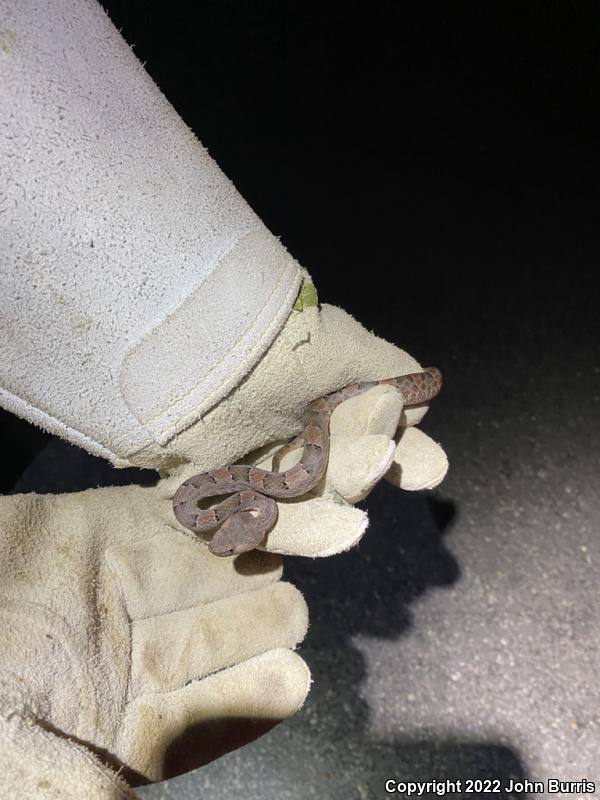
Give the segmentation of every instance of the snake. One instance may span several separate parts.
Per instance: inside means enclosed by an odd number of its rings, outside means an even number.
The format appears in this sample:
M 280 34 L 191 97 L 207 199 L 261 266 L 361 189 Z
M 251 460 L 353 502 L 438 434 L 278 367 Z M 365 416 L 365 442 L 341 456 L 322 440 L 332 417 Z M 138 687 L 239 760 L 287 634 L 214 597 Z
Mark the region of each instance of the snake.
M 235 465 L 217 468 L 194 475 L 182 483 L 173 496 L 173 511 L 178 521 L 189 530 L 202 534 L 215 533 L 207 546 L 214 555 L 223 557 L 241 554 L 258 547 L 279 518 L 276 500 L 299 497 L 314 488 L 326 471 L 329 455 L 329 425 L 332 413 L 338 405 L 377 386 L 388 385 L 400 392 L 405 408 L 426 403 L 439 393 L 442 383 L 441 371 L 434 367 L 428 367 L 422 371 L 387 379 L 351 384 L 309 403 L 302 416 L 303 432 L 279 450 L 273 458 L 272 466 L 278 465 L 285 453 L 304 447 L 299 462 L 285 471 L 270 471 L 247 465 Z M 231 495 L 225 499 L 207 508 L 199 505 L 222 495 Z

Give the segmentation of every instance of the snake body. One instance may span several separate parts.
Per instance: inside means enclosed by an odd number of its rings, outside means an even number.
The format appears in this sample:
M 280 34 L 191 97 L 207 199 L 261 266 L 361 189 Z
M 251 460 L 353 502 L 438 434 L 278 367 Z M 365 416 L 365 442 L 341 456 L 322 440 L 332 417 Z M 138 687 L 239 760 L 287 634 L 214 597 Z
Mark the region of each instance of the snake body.
M 280 450 L 273 459 L 276 464 L 286 452 L 304 446 L 300 462 L 284 472 L 268 471 L 253 466 L 237 465 L 224 467 L 197 474 L 181 484 L 173 498 L 173 507 L 176 518 L 184 526 L 197 533 L 207 533 L 217 530 L 208 546 L 211 552 L 219 556 L 232 556 L 257 547 L 277 520 L 278 511 L 275 499 L 293 498 L 305 494 L 317 484 L 326 470 L 329 454 L 329 424 L 332 412 L 341 403 L 379 385 L 391 385 L 401 393 L 405 407 L 426 403 L 439 393 L 443 379 L 438 369 L 429 366 L 425 371 L 379 381 L 355 383 L 310 403 L 304 413 L 302 434 Z M 199 506 L 200 501 L 225 494 L 232 496 L 209 508 L 203 509 Z

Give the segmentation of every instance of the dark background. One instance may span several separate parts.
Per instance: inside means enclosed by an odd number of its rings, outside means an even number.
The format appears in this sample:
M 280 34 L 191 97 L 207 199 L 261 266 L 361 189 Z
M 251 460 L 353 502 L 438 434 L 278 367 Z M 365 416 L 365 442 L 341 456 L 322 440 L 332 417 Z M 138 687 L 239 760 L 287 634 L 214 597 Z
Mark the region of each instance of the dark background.
M 233 1 L 155 3 L 109 0 L 104 6 L 155 81 L 257 213 L 313 276 L 321 301 L 343 306 L 370 329 L 444 371 L 445 387 L 422 427 L 448 451 L 452 472 L 432 495 L 405 495 L 381 484 L 367 502 L 372 526 L 357 551 L 320 562 L 290 560 L 285 574 L 305 592 L 313 621 L 303 652 L 316 678 L 308 707 L 259 743 L 200 772 L 206 796 L 220 797 L 221 790 L 245 797 L 289 796 L 272 784 L 287 768 L 304 786 L 289 797 L 354 797 L 357 784 L 380 793 L 383 775 L 413 779 L 547 776 L 551 767 L 560 777 L 596 759 L 600 721 L 585 692 L 598 681 L 594 669 L 561 664 L 562 683 L 546 666 L 554 644 L 566 636 L 579 664 L 597 665 L 600 652 L 589 626 L 598 591 L 586 566 L 574 561 L 583 529 L 598 533 L 598 512 L 590 510 L 600 459 L 599 242 L 598 238 L 600 10 L 595 2 L 407 3 L 396 2 L 331 4 Z M 5 413 L 0 415 L 0 434 L 9 453 L 1 490 L 69 491 L 90 486 L 155 478 L 132 470 L 119 472 Z M 467 693 L 453 698 L 455 713 L 469 720 L 457 734 L 432 733 L 427 708 L 443 705 L 447 689 L 441 669 L 478 637 L 477 618 L 488 631 L 504 613 L 514 649 L 529 653 L 525 664 L 511 673 L 490 644 L 489 663 L 469 678 L 485 702 L 480 709 Z M 386 710 L 400 732 L 425 716 L 422 736 L 399 734 L 373 742 L 368 717 L 379 707 L 377 698 L 358 699 L 356 693 L 370 673 L 354 639 L 372 635 L 403 647 L 383 671 L 393 677 L 404 652 L 409 654 L 396 692 L 410 684 L 420 711 Z M 448 593 L 448 614 L 456 614 L 453 646 L 413 650 L 413 606 L 442 588 Z M 492 735 L 480 731 L 504 702 L 517 710 L 505 732 L 500 714 Z M 548 719 L 548 697 L 565 710 L 565 736 Z M 577 717 L 581 740 L 569 740 L 570 716 Z M 491 591 L 503 598 L 502 612 L 486 604 Z M 518 709 L 524 691 L 533 700 L 520 717 Z M 426 623 L 434 626 L 444 612 L 435 607 Z M 588 631 L 587 644 L 573 633 L 579 624 Z M 179 783 L 177 798 L 196 788 Z M 556 610 L 567 602 L 565 626 Z M 547 763 L 539 753 L 539 741 L 545 741 Z M 472 573 L 484 588 L 473 590 Z M 518 747 L 511 731 L 522 732 Z

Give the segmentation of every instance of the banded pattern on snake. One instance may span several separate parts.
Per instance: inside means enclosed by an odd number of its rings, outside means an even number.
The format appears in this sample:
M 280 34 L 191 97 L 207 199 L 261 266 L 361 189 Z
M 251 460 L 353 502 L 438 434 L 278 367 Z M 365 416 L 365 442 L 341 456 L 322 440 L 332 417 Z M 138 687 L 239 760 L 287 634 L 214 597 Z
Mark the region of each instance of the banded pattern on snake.
M 220 557 L 239 554 L 257 547 L 277 520 L 278 508 L 274 498 L 281 499 L 298 497 L 313 488 L 325 473 L 329 455 L 329 425 L 331 414 L 340 403 L 379 385 L 391 385 L 402 394 L 405 407 L 426 403 L 439 393 L 442 383 L 442 375 L 436 367 L 430 367 L 421 372 L 378 381 L 352 384 L 310 403 L 303 416 L 303 432 L 274 455 L 273 463 L 277 464 L 285 453 L 303 446 L 300 462 L 284 472 L 270 471 L 246 465 L 235 465 L 216 469 L 195 475 L 181 484 L 173 498 L 174 513 L 180 523 L 194 532 L 207 533 L 217 529 L 209 545 L 210 552 Z M 200 501 L 225 494 L 232 496 L 207 509 L 199 508 Z

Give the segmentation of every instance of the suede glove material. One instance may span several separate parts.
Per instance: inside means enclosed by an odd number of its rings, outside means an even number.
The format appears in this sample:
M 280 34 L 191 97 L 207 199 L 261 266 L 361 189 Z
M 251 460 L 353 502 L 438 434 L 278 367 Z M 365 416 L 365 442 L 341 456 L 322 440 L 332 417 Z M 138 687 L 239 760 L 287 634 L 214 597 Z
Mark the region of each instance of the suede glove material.
M 195 767 L 263 733 L 301 707 L 311 682 L 308 667 L 293 651 L 307 631 L 307 611 L 302 595 L 291 585 L 281 581 L 282 563 L 277 555 L 254 551 L 229 560 L 213 556 L 204 545 L 174 529 L 165 482 L 156 486 L 97 489 L 69 495 L 18 495 L 0 498 L 0 682 L 0 796 L 5 797 L 133 797 L 115 770 L 133 784 L 164 779 Z
M 292 312 L 288 321 L 263 358 L 236 389 L 200 421 L 173 439 L 167 447 L 139 452 L 134 459 L 139 466 L 159 466 L 168 479 L 169 490 L 174 493 L 181 482 L 197 472 L 236 463 L 253 463 L 270 470 L 272 454 L 301 430 L 301 417 L 308 402 L 351 383 L 387 378 L 421 370 L 419 363 L 404 351 L 369 332 L 346 312 L 333 306 L 325 305 Z M 364 498 L 382 476 L 404 490 L 431 489 L 445 477 L 448 464 L 443 448 L 415 426 L 426 413 L 427 407 L 403 409 L 401 395 L 390 386 L 379 386 L 336 407 L 331 420 L 331 452 L 327 472 L 321 483 L 301 500 L 279 501 L 279 520 L 261 547 L 277 553 L 324 557 L 346 550 L 358 542 L 368 526 L 367 513 L 350 505 Z M 284 470 L 299 459 L 299 452 L 289 453 L 281 463 Z

